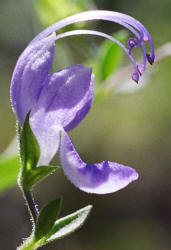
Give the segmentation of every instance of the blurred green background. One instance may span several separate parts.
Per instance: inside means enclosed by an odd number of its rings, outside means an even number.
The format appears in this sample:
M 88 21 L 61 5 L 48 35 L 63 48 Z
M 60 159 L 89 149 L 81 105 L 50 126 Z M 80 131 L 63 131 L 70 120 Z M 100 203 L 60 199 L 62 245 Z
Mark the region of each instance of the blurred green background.
M 61 214 L 63 216 L 89 204 L 95 205 L 92 213 L 84 227 L 76 233 L 41 249 L 84 250 L 170 250 L 171 242 L 171 155 L 170 151 L 171 145 L 171 74 L 170 70 L 171 64 L 171 57 L 155 64 L 152 69 L 152 74 L 148 85 L 139 91 L 132 91 L 128 94 L 121 92 L 117 95 L 115 90 L 96 103 L 82 123 L 70 133 L 75 146 L 83 159 L 87 162 L 99 162 L 103 160 L 115 161 L 136 168 L 140 175 L 139 180 L 131 184 L 126 188 L 116 193 L 100 196 L 83 193 L 77 189 L 66 179 L 61 170 L 38 185 L 34 191 L 35 198 L 40 207 L 48 201 L 61 195 L 63 196 L 63 208 Z M 10 80 L 17 58 L 32 38 L 40 31 L 51 23 L 71 14 L 90 9 L 104 9 L 118 11 L 131 15 L 140 20 L 148 29 L 152 36 L 156 48 L 171 40 L 171 0 L 132 0 L 128 1 L 120 0 L 113 1 L 109 0 L 84 1 L 78 0 L 30 0 L 0 0 L 0 152 L 2 153 L 14 137 L 16 129 L 15 118 L 10 106 L 9 97 Z M 30 233 L 31 225 L 21 192 L 15 185 L 13 188 L 4 189 L 0 194 L 0 250 L 15 249 Z M 56 55 L 53 68 L 54 72 L 61 67 L 76 63 L 86 63 L 93 66 L 94 61 L 99 57 L 97 46 L 102 46 L 103 40 L 92 37 L 67 38 L 58 42 L 56 46 Z M 105 22 L 90 22 L 87 27 L 111 33 L 118 31 L 121 27 Z M 75 28 L 87 28 L 86 24 L 82 23 Z M 128 60 L 124 58 L 123 65 L 127 64 Z M 146 80 L 144 75 L 140 85 Z M 58 163 L 58 156 L 53 160 Z M 6 178 L 10 176 L 11 172 L 6 174 Z M 130 80 L 129 85 L 135 84 Z M 1 178 L 0 185 L 4 182 Z M 97 87 L 99 82 L 95 81 Z M 0 164 L 1 169 L 4 164 Z

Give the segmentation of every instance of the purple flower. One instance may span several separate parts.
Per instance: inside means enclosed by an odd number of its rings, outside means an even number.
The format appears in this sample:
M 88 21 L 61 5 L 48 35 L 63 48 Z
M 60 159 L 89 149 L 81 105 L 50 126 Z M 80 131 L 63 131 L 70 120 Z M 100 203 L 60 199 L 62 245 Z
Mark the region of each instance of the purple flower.
M 76 65 L 68 67 L 51 74 L 49 73 L 53 62 L 55 44 L 56 40 L 67 36 L 85 34 L 90 34 L 105 37 L 115 42 L 122 47 L 131 60 L 134 70 L 132 77 L 137 83 L 145 69 L 147 60 L 152 64 L 154 60 L 154 50 L 151 38 L 148 32 L 142 24 L 133 18 L 124 14 L 108 11 L 90 11 L 77 14 L 64 19 L 54 24 L 43 31 L 33 39 L 21 55 L 18 60 L 13 74 L 11 86 L 11 100 L 13 109 L 21 126 L 23 124 L 27 114 L 31 110 L 30 119 L 30 125 L 39 143 L 41 153 L 39 165 L 45 165 L 49 163 L 60 147 L 60 152 L 61 164 L 66 175 L 73 184 L 80 189 L 87 192 L 101 194 L 114 192 L 126 186 L 131 182 L 139 178 L 137 173 L 134 169 L 113 162 L 105 161 L 93 164 L 87 164 L 81 160 L 66 132 L 76 127 L 88 112 L 93 102 L 94 95 L 92 70 L 82 65 Z M 115 22 L 125 27 L 132 32 L 135 37 L 128 40 L 128 48 L 111 36 L 101 32 L 89 30 L 74 30 L 56 35 L 55 31 L 75 22 L 90 20 L 94 20 L 99 19 Z M 133 49 L 141 45 L 143 56 L 143 62 L 137 65 L 132 55 Z M 151 50 L 150 54 L 146 54 L 145 41 L 149 42 Z

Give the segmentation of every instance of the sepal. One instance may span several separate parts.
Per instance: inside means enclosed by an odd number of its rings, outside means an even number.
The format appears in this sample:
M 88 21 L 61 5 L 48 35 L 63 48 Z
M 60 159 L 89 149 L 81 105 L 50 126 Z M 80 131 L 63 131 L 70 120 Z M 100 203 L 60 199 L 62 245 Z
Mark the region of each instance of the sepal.
M 23 171 L 31 170 L 33 168 L 37 166 L 38 161 L 40 157 L 40 148 L 38 142 L 31 129 L 30 126 L 29 122 L 30 112 L 29 112 L 26 117 L 23 127 L 22 128 L 19 124 L 18 127 L 19 138 L 20 152 L 20 156 L 21 162 L 23 169 Z
M 56 170 L 57 170 L 58 167 L 56 166 L 38 166 L 40 167 L 36 167 L 31 170 L 25 172 L 24 177 L 22 183 L 22 184 L 24 188 L 24 190 L 26 190 L 30 189 L 37 183 L 41 181 L 46 177 L 51 174 Z

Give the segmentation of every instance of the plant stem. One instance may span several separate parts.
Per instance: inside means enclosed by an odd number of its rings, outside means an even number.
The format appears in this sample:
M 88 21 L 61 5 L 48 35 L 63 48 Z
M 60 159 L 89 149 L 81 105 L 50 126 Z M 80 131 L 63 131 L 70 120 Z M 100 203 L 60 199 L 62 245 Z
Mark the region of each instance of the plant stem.
M 35 241 L 35 239 L 33 235 L 31 235 L 27 240 L 26 238 L 26 242 L 25 240 L 22 245 L 17 248 L 17 250 L 34 250 L 42 246 L 44 242 L 44 240 Z
M 27 205 L 31 215 L 33 218 L 35 224 L 37 220 L 37 218 L 39 213 L 36 205 L 33 198 L 31 191 L 29 190 L 25 191 L 24 189 L 24 195 L 26 202 Z
M 31 238 L 32 239 L 28 238 L 21 246 L 16 249 L 19 250 L 32 250 L 37 249 L 35 247 L 34 240 Z

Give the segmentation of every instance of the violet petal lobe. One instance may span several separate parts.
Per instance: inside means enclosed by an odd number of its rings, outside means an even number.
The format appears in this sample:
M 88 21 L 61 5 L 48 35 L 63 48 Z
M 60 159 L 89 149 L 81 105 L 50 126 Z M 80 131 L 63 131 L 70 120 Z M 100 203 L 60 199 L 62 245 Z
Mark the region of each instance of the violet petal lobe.
M 32 130 L 36 137 L 39 143 L 40 147 L 40 158 L 38 164 L 38 166 L 42 165 L 48 165 L 58 150 L 60 141 L 60 128 L 57 126 L 51 124 L 49 127 L 45 125 L 36 123 L 36 122 L 33 116 L 30 118 L 30 122 L 32 129 Z
M 27 114 L 32 108 L 37 100 L 39 96 L 42 87 L 47 77 L 52 65 L 54 53 L 55 42 L 56 34 L 52 33 L 51 35 L 38 41 L 31 45 L 26 48 L 19 58 L 14 71 L 11 84 L 11 100 L 13 109 L 16 114 L 20 124 L 23 124 Z
M 69 130 L 75 127 L 85 116 L 89 110 L 93 102 L 94 95 L 92 70 L 82 65 L 75 65 L 61 70 L 51 75 L 49 75 L 42 89 L 38 100 L 36 104 L 31 111 L 30 120 L 31 127 L 39 143 L 41 151 L 41 164 L 49 163 L 52 158 L 56 152 L 58 147 L 59 139 L 59 129 L 62 128 Z M 52 136 L 53 133 L 54 139 Z
M 47 127 L 54 125 L 62 126 L 65 130 L 69 130 L 75 127 L 85 116 L 89 110 L 93 102 L 94 97 L 93 78 L 92 69 L 89 68 L 82 65 L 74 65 L 60 70 L 53 74 L 49 76 L 41 92 L 38 100 L 32 111 L 32 116 L 38 117 L 34 119 L 43 120 Z
M 91 164 L 87 164 L 82 161 L 75 149 L 69 137 L 65 131 L 62 131 L 60 154 L 61 163 L 65 174 L 72 183 L 81 190 L 89 193 L 104 194 L 111 193 L 119 190 L 125 187 L 130 183 L 138 178 L 138 174 L 133 168 L 122 165 L 113 162 L 105 161 L 99 163 Z

